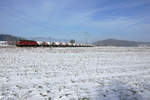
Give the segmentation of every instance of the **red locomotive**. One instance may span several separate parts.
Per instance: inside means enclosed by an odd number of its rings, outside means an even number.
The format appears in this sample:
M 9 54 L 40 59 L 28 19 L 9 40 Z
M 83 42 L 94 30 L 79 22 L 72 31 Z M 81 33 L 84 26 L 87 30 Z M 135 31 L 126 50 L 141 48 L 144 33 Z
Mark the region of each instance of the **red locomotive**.
M 24 47 L 22 46 L 27 47 L 34 47 L 39 46 L 37 42 L 36 41 L 28 40 L 21 40 L 16 42 L 16 46 L 17 46 Z

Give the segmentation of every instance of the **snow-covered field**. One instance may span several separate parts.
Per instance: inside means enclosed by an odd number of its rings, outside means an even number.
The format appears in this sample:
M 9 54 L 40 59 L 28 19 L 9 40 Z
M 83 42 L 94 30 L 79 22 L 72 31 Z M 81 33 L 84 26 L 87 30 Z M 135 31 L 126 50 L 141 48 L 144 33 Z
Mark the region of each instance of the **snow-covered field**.
M 150 100 L 150 48 L 142 47 L 132 48 L 110 47 L 102 47 L 80 48 L 15 48 L 11 48 L 0 48 L 0 100 Z

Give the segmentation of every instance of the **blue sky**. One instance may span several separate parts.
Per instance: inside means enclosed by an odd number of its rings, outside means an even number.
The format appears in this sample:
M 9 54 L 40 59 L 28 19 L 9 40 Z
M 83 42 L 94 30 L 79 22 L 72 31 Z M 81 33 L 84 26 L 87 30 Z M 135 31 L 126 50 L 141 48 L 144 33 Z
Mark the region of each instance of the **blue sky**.
M 83 40 L 85 37 L 85 35 L 89 35 L 86 37 L 90 40 L 100 40 L 110 38 L 129 40 L 146 41 L 150 41 L 150 0 L 0 0 L 0 33 L 10 33 L 14 35 L 25 37 L 49 37 L 65 39 L 70 39 Z

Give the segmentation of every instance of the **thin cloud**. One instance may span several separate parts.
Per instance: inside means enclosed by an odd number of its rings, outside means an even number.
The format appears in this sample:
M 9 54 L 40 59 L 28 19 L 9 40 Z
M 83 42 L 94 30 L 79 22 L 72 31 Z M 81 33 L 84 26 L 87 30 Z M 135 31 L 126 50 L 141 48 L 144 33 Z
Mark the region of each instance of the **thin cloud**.
M 133 17 L 128 16 L 128 12 L 132 9 L 134 14 L 134 12 L 138 12 L 137 10 L 132 8 L 142 8 L 140 9 L 145 13 L 143 8 L 144 6 L 149 4 L 150 2 L 149 0 L 132 0 L 120 1 L 116 0 L 112 1 L 106 0 L 98 1 L 100 0 L 93 0 L 92 2 L 88 0 L 78 1 L 80 0 L 60 0 L 62 1 L 56 0 L 38 0 L 28 1 L 24 0 L 18 1 L 19 0 L 14 0 L 13 2 L 13 6 L 8 6 L 9 4 L 3 3 L 6 5 L 0 6 L 0 12 L 3 13 L 0 17 L 5 22 L 11 24 L 4 25 L 5 29 L 9 30 L 9 27 L 20 27 L 20 29 L 25 30 L 26 30 L 26 33 L 31 33 L 36 30 L 39 33 L 47 34 L 48 33 L 54 33 L 58 35 L 59 33 L 64 34 L 65 37 L 66 35 L 67 34 L 77 32 L 82 32 L 87 31 L 93 33 L 93 35 L 98 36 L 100 32 L 107 33 L 107 32 L 113 35 L 115 33 L 119 34 L 121 33 L 128 34 L 135 33 L 139 33 L 143 31 L 143 34 L 147 35 L 150 31 L 148 28 L 150 25 L 148 19 L 149 21 L 149 15 L 142 15 L 142 13 L 137 13 L 135 17 L 133 14 Z M 20 23 L 20 25 L 9 20 L 14 20 L 12 19 L 17 19 L 18 23 Z M 114 15 L 108 12 L 114 12 L 118 10 L 118 14 Z M 118 15 L 122 13 L 126 13 L 126 16 L 120 15 Z M 31 26 L 30 29 L 27 29 L 26 25 Z M 125 8 L 126 11 L 127 12 L 122 12 Z M 18 32 L 18 30 L 14 28 L 15 29 L 13 30 Z M 1 24 L 0 24 L 1 27 L 3 25 Z M 15 26 L 10 26 L 10 25 L 14 25 Z M 147 10 L 149 9 L 147 6 Z

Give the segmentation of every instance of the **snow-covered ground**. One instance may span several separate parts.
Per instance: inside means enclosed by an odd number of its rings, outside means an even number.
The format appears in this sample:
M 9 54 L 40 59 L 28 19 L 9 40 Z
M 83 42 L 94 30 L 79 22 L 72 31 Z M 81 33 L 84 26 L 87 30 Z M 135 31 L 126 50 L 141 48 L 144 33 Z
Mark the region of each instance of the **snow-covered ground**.
M 142 47 L 132 48 L 110 47 L 102 47 L 80 48 L 15 48 L 11 48 L 0 48 L 0 100 L 150 100 L 150 48 Z

